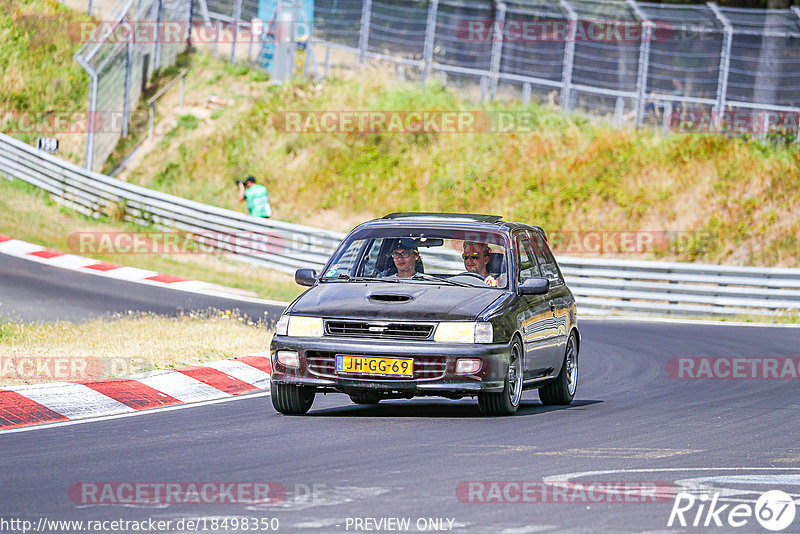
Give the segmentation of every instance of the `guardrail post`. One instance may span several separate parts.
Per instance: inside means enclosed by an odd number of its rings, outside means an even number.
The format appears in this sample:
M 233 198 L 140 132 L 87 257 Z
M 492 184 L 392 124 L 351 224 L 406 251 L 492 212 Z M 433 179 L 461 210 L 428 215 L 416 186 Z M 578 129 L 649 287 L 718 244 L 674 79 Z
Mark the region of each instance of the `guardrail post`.
M 566 0 L 559 0 L 560 5 L 567 11 L 569 27 L 568 33 L 565 45 L 562 74 L 561 108 L 565 111 L 571 110 L 571 87 L 574 62 L 575 38 L 576 40 L 577 25 L 579 21 L 577 13 Z
M 359 39 L 359 64 L 362 65 L 366 62 L 366 54 L 368 47 L 368 43 L 370 30 L 371 18 L 372 0 L 365 0 L 362 6 L 361 23 Z
M 87 15 L 92 16 L 93 8 L 93 0 L 88 0 L 87 13 Z
M 720 121 L 724 113 L 726 102 L 731 50 L 734 33 L 733 27 L 728 18 L 722 13 L 717 4 L 710 1 L 707 5 L 724 27 L 723 42 L 720 54 L 720 69 L 716 94 L 716 100 L 715 109 L 716 115 L 711 122 L 718 128 L 721 126 Z
M 436 29 L 436 22 L 438 10 L 438 0 L 430 0 L 427 17 L 423 57 L 423 61 L 422 84 L 425 85 L 430 74 L 432 66 L 433 47 Z
M 233 19 L 233 41 L 231 45 L 231 50 L 229 59 L 229 63 L 235 63 L 235 55 L 239 32 L 239 27 L 241 16 L 242 0 L 235 0 L 234 6 Z
M 523 83 L 522 100 L 524 106 L 528 106 L 530 102 L 531 96 L 531 84 L 527 82 Z
M 499 74 L 504 38 L 504 26 L 506 15 L 507 7 L 504 2 L 498 2 L 496 12 L 494 38 L 492 46 L 492 52 L 490 69 L 491 73 L 491 85 L 489 95 L 490 100 L 495 98 L 497 91 L 499 79 Z
M 642 123 L 644 108 L 645 95 L 647 88 L 649 65 L 650 46 L 654 24 L 641 9 L 639 5 L 633 0 L 627 0 L 627 3 L 636 16 L 640 21 L 643 30 L 643 39 L 640 45 L 639 60 L 639 68 L 637 77 L 636 98 L 636 117 L 635 124 L 636 128 L 640 128 Z

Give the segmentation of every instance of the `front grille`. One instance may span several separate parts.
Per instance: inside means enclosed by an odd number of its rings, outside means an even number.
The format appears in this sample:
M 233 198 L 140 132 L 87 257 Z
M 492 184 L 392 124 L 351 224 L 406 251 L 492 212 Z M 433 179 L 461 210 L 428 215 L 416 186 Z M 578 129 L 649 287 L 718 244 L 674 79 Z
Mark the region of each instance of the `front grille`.
M 389 380 L 430 380 L 443 378 L 446 368 L 446 358 L 441 356 L 413 356 L 413 378 L 401 377 L 373 376 L 347 373 L 337 374 L 335 370 L 335 359 L 336 353 L 319 351 L 306 351 L 306 360 L 310 373 L 321 377 L 334 378 L 364 378 L 384 381 Z
M 382 322 L 352 321 L 329 320 L 325 321 L 325 333 L 331 335 L 353 337 L 408 339 L 429 339 L 433 333 L 434 325 L 421 323 L 404 323 Z

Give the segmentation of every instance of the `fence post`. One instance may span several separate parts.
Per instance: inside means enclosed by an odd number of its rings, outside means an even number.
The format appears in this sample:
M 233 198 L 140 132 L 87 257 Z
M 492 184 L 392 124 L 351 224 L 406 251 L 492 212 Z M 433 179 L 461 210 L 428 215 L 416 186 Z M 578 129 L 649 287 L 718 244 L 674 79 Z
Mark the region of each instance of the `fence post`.
M 231 50 L 229 59 L 229 63 L 235 63 L 235 55 L 239 32 L 239 27 L 241 16 L 242 4 L 242 0 L 235 0 L 234 6 L 233 19 L 233 41 L 231 46 Z
M 498 2 L 495 19 L 495 29 L 493 37 L 492 52 L 490 69 L 491 73 L 491 86 L 489 96 L 490 100 L 494 99 L 496 95 L 498 86 L 500 65 L 503 48 L 504 34 L 504 26 L 506 15 L 507 7 L 504 2 Z
M 122 138 L 127 137 L 129 126 L 130 100 L 131 84 L 131 76 L 134 52 L 134 46 L 133 39 L 129 37 L 127 45 L 127 53 L 125 79 L 124 96 L 123 107 Z
M 719 121 L 722 117 L 726 104 L 729 69 L 733 36 L 733 27 L 728 18 L 721 11 L 715 2 L 710 2 L 706 4 L 711 10 L 724 28 L 723 42 L 720 54 L 720 67 L 716 97 L 715 109 L 716 115 L 712 121 L 716 128 L 720 126 Z
M 662 133 L 665 137 L 670 133 L 671 121 L 670 123 L 672 113 L 673 105 L 672 101 L 665 101 L 663 114 L 662 121 Z
M 86 71 L 90 78 L 89 107 L 88 112 L 87 131 L 85 164 L 84 167 L 91 172 L 94 152 L 95 130 L 98 88 L 98 73 L 86 59 L 76 53 L 73 57 L 82 67 Z
M 640 45 L 639 60 L 639 68 L 637 77 L 636 92 L 636 115 L 635 124 L 636 128 L 641 127 L 644 109 L 644 103 L 648 77 L 649 65 L 650 45 L 652 36 L 653 24 L 635 1 L 636 0 L 627 0 L 627 3 L 641 23 L 643 30 L 643 39 Z
M 153 72 L 159 72 L 161 63 L 162 41 L 164 40 L 165 35 L 163 19 L 164 15 L 164 9 L 163 0 L 158 0 L 158 4 L 156 29 L 156 40 L 154 52 L 153 67 Z M 189 21 L 187 26 L 191 27 L 191 21 Z
M 87 15 L 92 16 L 93 8 L 93 0 L 88 0 L 87 13 Z
M 434 40 L 436 28 L 436 22 L 438 10 L 438 0 L 430 0 L 427 17 L 423 57 L 423 62 L 422 83 L 424 86 L 430 74 L 432 61 Z
M 567 0 L 559 0 L 560 5 L 567 11 L 568 15 L 569 29 L 565 45 L 563 64 L 562 77 L 561 106 L 564 111 L 568 111 L 571 107 L 570 103 L 571 97 L 571 87 L 574 62 L 575 39 L 577 30 L 578 16 L 576 12 L 568 2 Z
M 370 30 L 371 18 L 372 0 L 365 0 L 362 6 L 361 23 L 359 39 L 359 64 L 362 65 L 366 62 L 366 55 L 368 44 Z
M 98 74 L 93 71 L 90 75 L 90 91 L 89 114 L 90 119 L 89 124 L 89 131 L 87 137 L 86 157 L 85 168 L 90 171 L 93 170 L 93 163 L 95 139 L 96 134 L 97 116 L 98 81 Z

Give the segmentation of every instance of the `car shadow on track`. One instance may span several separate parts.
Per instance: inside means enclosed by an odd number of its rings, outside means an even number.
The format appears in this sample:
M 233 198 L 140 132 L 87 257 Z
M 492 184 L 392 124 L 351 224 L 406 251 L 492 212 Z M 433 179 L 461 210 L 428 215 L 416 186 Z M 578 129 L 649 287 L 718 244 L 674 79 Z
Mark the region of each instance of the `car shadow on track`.
M 318 417 L 386 417 L 390 418 L 403 417 L 469 418 L 479 417 L 493 417 L 480 414 L 477 401 L 462 401 L 428 400 L 414 400 L 384 401 L 377 405 L 355 405 L 316 409 L 312 408 L 305 416 Z M 605 402 L 598 400 L 576 400 L 567 406 L 545 406 L 540 401 L 523 399 L 515 417 L 537 415 L 555 411 L 572 410 L 580 409 L 598 403 Z

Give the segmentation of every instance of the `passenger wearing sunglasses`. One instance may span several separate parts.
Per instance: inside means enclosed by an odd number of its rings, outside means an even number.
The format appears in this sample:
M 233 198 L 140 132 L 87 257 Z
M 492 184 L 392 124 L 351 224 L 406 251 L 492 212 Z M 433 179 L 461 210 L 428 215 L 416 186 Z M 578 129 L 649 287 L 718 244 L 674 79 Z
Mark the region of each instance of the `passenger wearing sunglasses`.
M 498 280 L 492 274 L 488 272 L 488 264 L 490 260 L 491 249 L 487 243 L 470 242 L 464 241 L 464 251 L 461 258 L 464 260 L 465 269 L 469 272 L 478 274 L 484 278 L 484 283 L 494 287 L 498 286 Z

